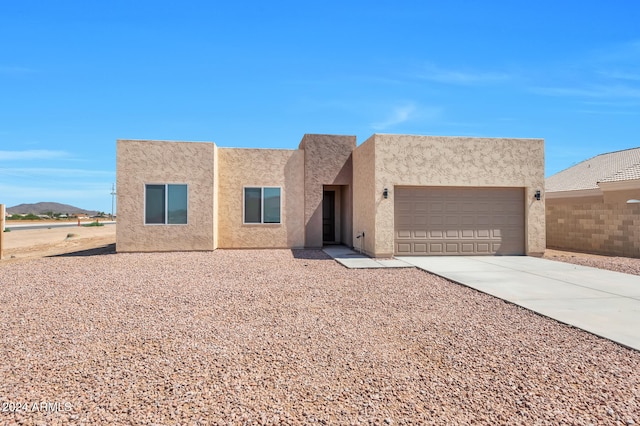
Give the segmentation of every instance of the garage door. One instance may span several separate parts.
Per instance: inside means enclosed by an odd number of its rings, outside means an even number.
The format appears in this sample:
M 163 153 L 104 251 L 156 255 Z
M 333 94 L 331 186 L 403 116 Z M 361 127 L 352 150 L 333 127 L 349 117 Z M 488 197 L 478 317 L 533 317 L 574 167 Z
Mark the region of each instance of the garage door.
M 395 225 L 394 249 L 396 255 L 524 255 L 524 190 L 520 188 L 470 188 L 448 187 L 395 187 Z

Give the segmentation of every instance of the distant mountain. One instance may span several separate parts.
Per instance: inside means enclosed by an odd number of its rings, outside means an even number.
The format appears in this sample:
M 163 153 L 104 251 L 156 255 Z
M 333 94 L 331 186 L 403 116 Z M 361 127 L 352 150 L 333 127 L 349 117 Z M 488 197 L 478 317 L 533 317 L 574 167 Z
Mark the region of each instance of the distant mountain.
M 6 209 L 8 214 L 45 214 L 49 212 L 67 214 L 86 214 L 90 216 L 97 214 L 97 211 L 92 211 L 79 208 L 70 205 L 52 202 L 38 202 L 40 203 L 28 204 L 20 204 Z

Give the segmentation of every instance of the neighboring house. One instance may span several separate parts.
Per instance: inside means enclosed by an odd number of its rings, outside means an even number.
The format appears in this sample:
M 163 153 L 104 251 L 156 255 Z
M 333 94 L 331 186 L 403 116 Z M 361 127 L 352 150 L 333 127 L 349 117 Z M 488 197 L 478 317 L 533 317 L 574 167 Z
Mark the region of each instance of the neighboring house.
M 219 248 L 317 248 L 327 244 L 344 244 L 376 257 L 399 255 L 520 254 L 541 255 L 545 248 L 544 201 L 535 195 L 544 189 L 544 141 L 539 139 L 443 137 L 375 134 L 356 148 L 356 137 L 306 134 L 296 150 L 221 148 L 212 143 L 121 140 L 117 142 L 117 196 L 118 208 L 117 251 L 146 251 L 212 250 Z
M 630 149 L 602 154 L 581 162 L 546 179 L 546 205 L 547 247 L 553 248 L 610 255 L 633 257 L 640 257 L 640 205 L 632 201 L 640 198 L 640 148 Z

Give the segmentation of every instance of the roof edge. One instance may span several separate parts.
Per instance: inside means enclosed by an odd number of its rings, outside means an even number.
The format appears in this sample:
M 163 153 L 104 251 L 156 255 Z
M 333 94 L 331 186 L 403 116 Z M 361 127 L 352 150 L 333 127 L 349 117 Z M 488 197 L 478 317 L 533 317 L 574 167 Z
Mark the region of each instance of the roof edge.
M 630 190 L 635 189 L 640 190 L 640 179 L 630 179 L 626 180 L 605 182 L 599 182 L 597 183 L 599 187 L 606 191 L 611 190 Z
M 575 190 L 563 191 L 545 191 L 545 198 L 548 199 L 576 198 L 587 197 L 602 196 L 603 192 L 601 188 L 594 188 L 590 189 Z

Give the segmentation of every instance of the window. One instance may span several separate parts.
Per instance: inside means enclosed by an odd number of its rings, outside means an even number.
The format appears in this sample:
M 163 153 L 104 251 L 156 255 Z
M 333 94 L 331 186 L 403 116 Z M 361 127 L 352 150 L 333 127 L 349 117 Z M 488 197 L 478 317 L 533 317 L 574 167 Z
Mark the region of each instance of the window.
M 281 223 L 281 188 L 277 187 L 244 187 L 244 224 L 277 224 Z
M 145 187 L 145 224 L 187 224 L 187 184 L 147 184 Z

